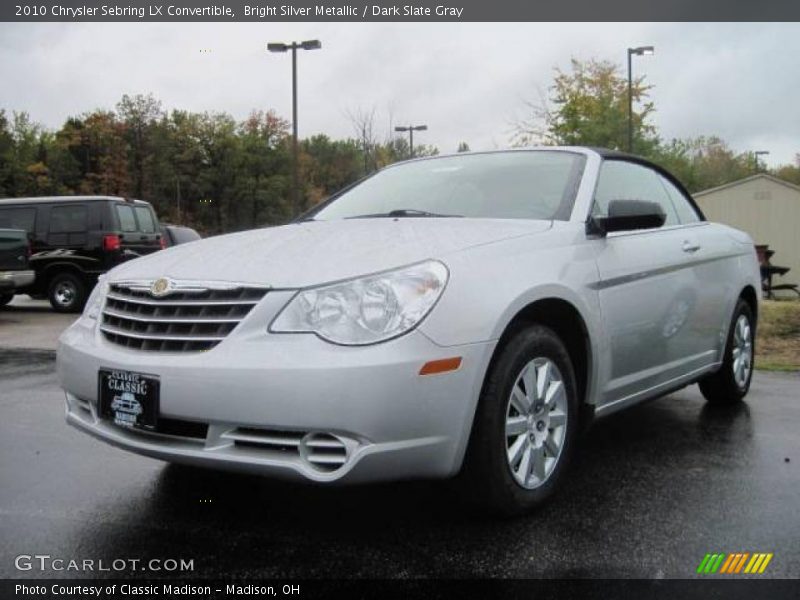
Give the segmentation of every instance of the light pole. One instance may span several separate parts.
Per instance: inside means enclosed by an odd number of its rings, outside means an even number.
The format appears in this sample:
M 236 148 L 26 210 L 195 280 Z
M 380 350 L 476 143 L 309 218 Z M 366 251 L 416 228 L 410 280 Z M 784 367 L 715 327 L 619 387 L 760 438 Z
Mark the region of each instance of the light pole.
M 321 43 L 318 39 L 299 42 L 292 42 L 291 44 L 279 43 L 268 43 L 267 48 L 269 52 L 278 52 L 282 53 L 291 50 L 292 54 L 292 116 L 293 127 L 292 150 L 293 157 L 292 164 L 292 192 L 291 215 L 292 217 L 296 216 L 299 203 L 299 174 L 298 127 L 297 104 L 297 49 L 312 50 L 321 48 Z
M 633 121 L 632 106 L 633 102 L 632 93 L 632 59 L 633 55 L 641 56 L 654 54 L 654 46 L 641 46 L 634 48 L 628 48 L 627 53 L 628 81 L 628 152 L 633 152 Z
M 422 125 L 414 126 L 410 125 L 408 126 L 401 126 L 395 127 L 395 132 L 409 132 L 410 155 L 410 159 L 414 157 L 413 136 L 414 131 L 427 131 L 427 125 Z
M 771 154 L 769 153 L 771 152 L 764 150 L 759 150 L 754 152 L 755 164 L 755 170 L 757 174 L 759 171 L 759 156 L 763 156 Z

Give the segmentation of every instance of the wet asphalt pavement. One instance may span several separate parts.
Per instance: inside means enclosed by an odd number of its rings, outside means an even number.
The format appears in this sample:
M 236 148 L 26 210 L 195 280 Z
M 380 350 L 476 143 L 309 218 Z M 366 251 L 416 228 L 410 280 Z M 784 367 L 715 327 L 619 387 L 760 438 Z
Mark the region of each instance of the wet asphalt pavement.
M 255 477 L 173 466 L 111 448 L 65 425 L 63 418 L 63 396 L 57 385 L 51 353 L 0 350 L 0 577 L 77 576 L 66 572 L 16 572 L 13 558 L 20 554 L 47 554 L 68 559 L 163 558 L 195 559 L 194 577 L 280 578 L 337 577 L 691 577 L 706 552 L 774 552 L 765 576 L 800 578 L 800 374 L 756 372 L 748 403 L 729 409 L 707 408 L 695 386 L 600 421 L 587 435 L 565 485 L 553 502 L 529 517 L 498 521 L 473 513 L 442 483 L 411 483 L 331 489 L 283 484 Z

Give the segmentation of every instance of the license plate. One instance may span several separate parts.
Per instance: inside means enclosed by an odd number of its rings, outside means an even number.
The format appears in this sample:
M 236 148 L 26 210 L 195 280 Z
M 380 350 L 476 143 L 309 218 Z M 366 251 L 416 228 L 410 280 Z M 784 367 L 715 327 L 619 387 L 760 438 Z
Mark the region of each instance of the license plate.
M 101 415 L 119 427 L 142 429 L 151 431 L 156 429 L 159 409 L 159 392 L 160 380 L 155 376 L 120 370 L 109 370 L 101 369 L 99 373 L 99 394 Z

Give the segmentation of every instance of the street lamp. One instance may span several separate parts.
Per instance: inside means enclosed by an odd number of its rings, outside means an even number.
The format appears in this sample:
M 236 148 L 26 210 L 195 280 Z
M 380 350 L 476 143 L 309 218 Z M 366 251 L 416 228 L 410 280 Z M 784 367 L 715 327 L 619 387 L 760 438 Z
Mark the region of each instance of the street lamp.
M 400 126 L 393 128 L 397 132 L 409 132 L 410 157 L 413 158 L 414 157 L 413 136 L 414 131 L 427 131 L 427 125 L 422 125 L 414 126 L 411 125 L 407 126 Z
M 642 46 L 634 48 L 628 48 L 627 53 L 628 81 L 628 152 L 632 152 L 633 148 L 633 124 L 632 105 L 633 101 L 632 94 L 632 55 L 642 56 L 654 54 L 654 46 Z
M 754 152 L 755 164 L 755 168 L 756 174 L 759 170 L 759 156 L 765 156 L 770 154 L 770 152 L 765 150 L 759 150 Z
M 321 49 L 321 42 L 318 40 L 309 40 L 300 42 L 292 42 L 291 44 L 281 43 L 267 43 L 267 50 L 271 52 L 283 53 L 291 50 L 292 54 L 292 111 L 293 131 L 292 146 L 293 150 L 292 171 L 292 193 L 291 216 L 294 217 L 297 213 L 299 202 L 299 176 L 298 165 L 299 161 L 298 138 L 297 95 L 297 64 L 296 53 L 297 49 L 310 50 Z

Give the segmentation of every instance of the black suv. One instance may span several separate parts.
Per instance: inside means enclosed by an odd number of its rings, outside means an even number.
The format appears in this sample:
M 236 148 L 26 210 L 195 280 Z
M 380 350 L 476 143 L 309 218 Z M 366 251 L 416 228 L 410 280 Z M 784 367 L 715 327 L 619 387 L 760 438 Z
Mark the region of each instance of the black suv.
M 35 271 L 35 281 L 28 286 L 14 291 L 37 297 L 48 297 L 53 308 L 60 312 L 76 312 L 81 310 L 99 275 L 124 261 L 159 250 L 164 244 L 157 217 L 151 205 L 144 201 L 105 196 L 70 196 L 60 197 L 0 199 L 0 227 L 27 230 L 31 243 L 30 267 Z
M 8 304 L 12 299 L 17 289 L 28 287 L 34 280 L 36 274 L 29 268 L 30 244 L 26 231 L 0 228 L 0 307 Z

